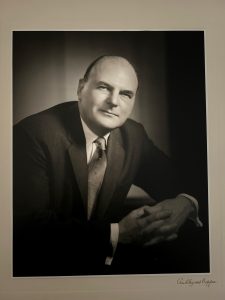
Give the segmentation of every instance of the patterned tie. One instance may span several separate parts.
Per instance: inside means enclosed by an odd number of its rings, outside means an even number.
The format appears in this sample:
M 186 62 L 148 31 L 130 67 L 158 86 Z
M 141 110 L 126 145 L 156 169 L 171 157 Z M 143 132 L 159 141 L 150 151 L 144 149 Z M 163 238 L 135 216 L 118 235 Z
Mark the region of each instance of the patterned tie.
M 94 142 L 96 145 L 96 149 L 92 158 L 88 166 L 88 212 L 87 210 L 88 215 L 88 219 L 90 219 L 96 200 L 97 197 L 101 187 L 105 172 L 107 163 L 106 154 L 105 149 L 106 151 L 106 142 L 104 138 L 98 137 Z

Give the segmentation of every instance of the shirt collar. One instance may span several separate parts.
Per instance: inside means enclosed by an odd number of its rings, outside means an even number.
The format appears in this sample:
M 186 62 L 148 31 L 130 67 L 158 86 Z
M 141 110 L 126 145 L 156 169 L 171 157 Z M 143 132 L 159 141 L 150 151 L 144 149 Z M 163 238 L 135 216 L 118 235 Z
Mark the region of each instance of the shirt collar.
M 82 118 L 81 116 L 80 116 L 83 129 L 86 141 L 86 144 L 89 145 L 93 143 L 98 137 L 86 124 Z M 106 142 L 106 147 L 107 145 L 107 144 L 110 133 L 107 133 L 107 134 L 103 136 Z

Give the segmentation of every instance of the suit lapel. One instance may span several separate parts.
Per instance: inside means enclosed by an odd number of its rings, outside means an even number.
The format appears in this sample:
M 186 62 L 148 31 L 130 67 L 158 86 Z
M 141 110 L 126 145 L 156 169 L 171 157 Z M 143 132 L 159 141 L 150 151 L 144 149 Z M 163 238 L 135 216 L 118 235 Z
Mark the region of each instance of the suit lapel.
M 106 211 L 111 201 L 119 179 L 120 177 L 124 162 L 125 154 L 124 149 L 122 145 L 122 139 L 121 134 L 119 129 L 115 129 L 110 135 L 107 148 L 107 167 L 102 186 L 96 207 L 93 217 L 98 219 L 102 217 Z
M 111 132 L 108 142 L 107 149 L 107 166 L 106 171 L 99 196 L 97 201 L 95 210 L 93 214 L 93 219 L 100 219 L 105 213 L 111 201 L 122 171 L 124 163 L 125 156 L 120 129 L 116 129 Z M 83 201 L 84 208 L 86 209 L 87 202 L 88 188 L 88 172 L 86 152 L 86 142 L 81 122 L 78 107 L 76 102 L 73 110 L 71 110 L 70 115 L 66 121 L 67 125 L 68 138 L 70 141 L 70 145 L 68 149 L 68 152 L 75 177 L 78 184 Z
M 85 206 L 86 206 L 87 193 L 88 185 L 88 173 L 87 166 L 86 153 L 85 148 L 84 148 L 77 144 L 72 144 L 68 150 L 74 174 L 79 187 L 82 198 Z
M 88 182 L 88 170 L 87 166 L 86 147 L 86 143 L 84 134 L 81 122 L 77 103 L 75 103 L 74 109 L 72 109 L 66 121 L 69 125 L 67 126 L 68 132 L 68 138 L 70 142 L 70 146 L 68 148 L 68 152 L 75 178 L 78 184 L 85 209 L 86 205 L 87 198 Z

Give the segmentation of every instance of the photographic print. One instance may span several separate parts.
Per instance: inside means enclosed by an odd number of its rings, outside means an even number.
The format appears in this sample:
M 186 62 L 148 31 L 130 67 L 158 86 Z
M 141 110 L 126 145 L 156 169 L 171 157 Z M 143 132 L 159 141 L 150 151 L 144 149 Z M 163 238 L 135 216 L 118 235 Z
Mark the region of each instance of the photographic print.
M 13 31 L 13 255 L 13 277 L 72 276 L 105 275 L 210 273 L 207 150 L 204 30 L 190 31 Z

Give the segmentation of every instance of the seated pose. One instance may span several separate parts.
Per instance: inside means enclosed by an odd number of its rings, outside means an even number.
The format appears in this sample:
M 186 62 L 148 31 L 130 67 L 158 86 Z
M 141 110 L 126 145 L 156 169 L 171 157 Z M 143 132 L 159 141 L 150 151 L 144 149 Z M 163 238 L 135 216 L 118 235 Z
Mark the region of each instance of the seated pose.
M 26 118 L 14 126 L 14 158 L 13 165 L 14 181 L 13 204 L 14 218 L 13 253 L 14 257 L 13 266 L 14 276 L 42 276 L 104 274 L 113 272 L 113 267 L 120 255 L 120 247 L 130 255 L 136 249 L 139 257 L 143 253 L 150 253 L 152 246 L 161 242 L 168 243 L 178 237 L 180 227 L 190 218 L 201 226 L 198 216 L 198 203 L 186 189 L 167 156 L 154 145 L 147 135 L 142 125 L 128 118 L 132 111 L 138 86 L 138 78 L 133 66 L 124 58 L 116 56 L 102 56 L 94 61 L 88 68 L 83 78 L 79 81 L 77 102 L 66 102 Z M 155 200 L 154 204 L 145 200 L 134 201 L 126 196 L 133 184 L 145 190 Z

